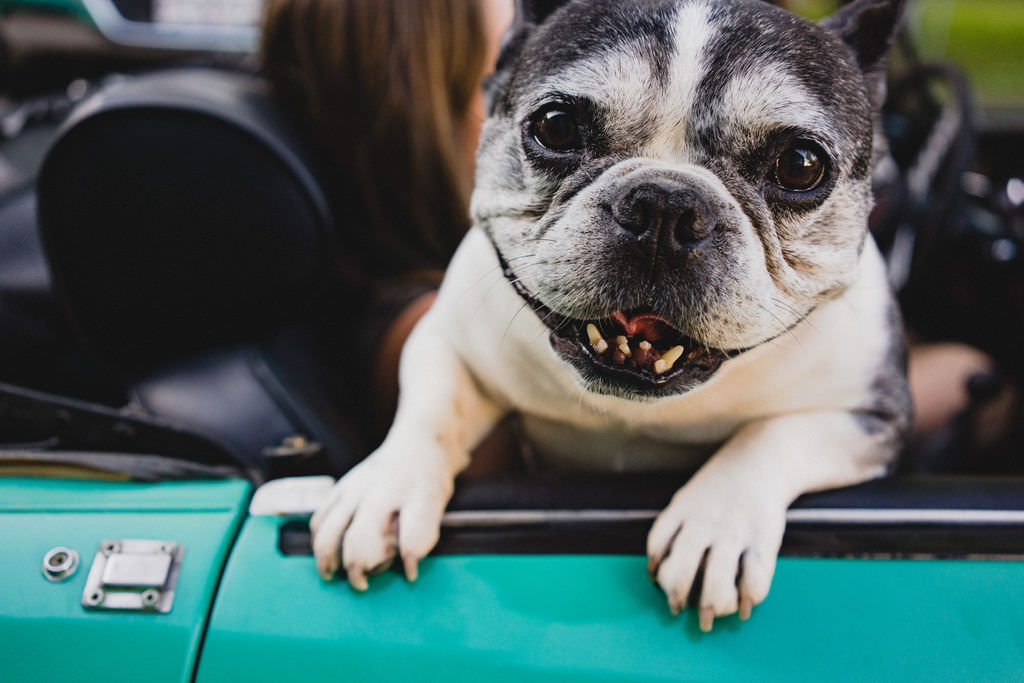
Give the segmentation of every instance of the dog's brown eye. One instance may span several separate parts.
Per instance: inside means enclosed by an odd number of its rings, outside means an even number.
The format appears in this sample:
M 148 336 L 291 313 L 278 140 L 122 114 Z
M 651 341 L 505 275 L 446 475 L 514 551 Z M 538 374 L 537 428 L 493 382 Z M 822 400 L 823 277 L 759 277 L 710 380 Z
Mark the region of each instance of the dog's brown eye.
M 535 120 L 533 128 L 533 138 L 542 146 L 553 151 L 568 151 L 580 148 L 581 144 L 578 126 L 571 113 L 558 109 L 552 109 L 543 113 Z
M 811 146 L 804 144 L 796 144 L 787 149 L 776 161 L 772 179 L 773 183 L 784 190 L 796 192 L 805 192 L 813 189 L 821 183 L 825 173 L 825 164 L 819 154 Z

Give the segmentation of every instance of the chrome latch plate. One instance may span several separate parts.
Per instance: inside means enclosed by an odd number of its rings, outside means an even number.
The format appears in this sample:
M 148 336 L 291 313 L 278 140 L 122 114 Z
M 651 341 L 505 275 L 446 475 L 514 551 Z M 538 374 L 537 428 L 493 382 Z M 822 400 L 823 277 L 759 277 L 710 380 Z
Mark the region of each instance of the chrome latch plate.
M 172 542 L 140 539 L 103 540 L 91 566 L 82 597 L 82 605 L 89 609 L 138 611 L 168 613 L 171 609 L 185 547 Z

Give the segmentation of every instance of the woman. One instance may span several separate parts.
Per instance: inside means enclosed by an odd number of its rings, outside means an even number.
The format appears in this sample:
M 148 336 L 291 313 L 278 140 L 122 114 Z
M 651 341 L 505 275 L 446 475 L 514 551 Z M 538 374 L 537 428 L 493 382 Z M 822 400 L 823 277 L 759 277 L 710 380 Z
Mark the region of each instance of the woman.
M 340 361 L 345 403 L 355 413 L 369 447 L 381 439 L 393 415 L 397 394 L 397 359 L 406 335 L 431 303 L 445 266 L 469 225 L 468 206 L 476 141 L 484 117 L 481 84 L 496 59 L 500 34 L 511 19 L 510 0 L 269 0 L 263 29 L 262 66 L 277 101 L 315 140 L 317 169 L 338 223 L 341 247 L 336 266 L 337 308 L 328 314 Z

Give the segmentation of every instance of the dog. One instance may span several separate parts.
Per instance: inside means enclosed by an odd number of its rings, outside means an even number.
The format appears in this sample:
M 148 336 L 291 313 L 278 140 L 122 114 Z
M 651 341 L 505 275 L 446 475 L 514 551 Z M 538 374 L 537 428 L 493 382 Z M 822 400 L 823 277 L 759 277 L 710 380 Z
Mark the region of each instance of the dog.
M 873 167 L 877 162 L 885 60 L 904 9 L 900 0 L 857 0 L 816 24 L 758 0 L 575 0 L 520 3 L 495 73 L 485 88 L 489 112 L 478 148 L 472 227 L 452 260 L 435 304 L 410 335 L 400 362 L 401 399 L 392 428 L 379 448 L 337 482 L 310 522 L 318 571 L 327 579 L 343 568 L 353 588 L 366 590 L 368 577 L 400 556 L 409 580 L 438 539 L 441 517 L 473 448 L 506 413 L 517 411 L 542 467 L 553 469 L 651 470 L 700 467 L 656 519 L 647 539 L 649 570 L 676 614 L 694 591 L 701 629 L 736 611 L 745 620 L 768 593 L 790 503 L 803 493 L 861 482 L 890 472 L 911 418 L 901 326 L 879 251 L 868 232 Z

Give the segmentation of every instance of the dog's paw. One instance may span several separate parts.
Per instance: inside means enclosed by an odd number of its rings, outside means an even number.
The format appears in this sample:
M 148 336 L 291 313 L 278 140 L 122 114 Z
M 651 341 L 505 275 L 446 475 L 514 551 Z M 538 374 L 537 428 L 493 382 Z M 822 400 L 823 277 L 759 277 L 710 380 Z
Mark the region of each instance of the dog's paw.
M 339 480 L 329 492 L 325 502 L 311 518 L 312 543 L 318 571 L 323 578 L 329 579 L 343 568 L 350 584 L 358 591 L 368 588 L 367 577 L 388 568 L 396 556 L 400 556 L 408 579 L 416 580 L 419 562 L 433 548 L 439 538 L 441 518 L 453 490 L 453 478 L 440 466 L 428 465 L 424 460 L 392 457 L 378 450 Z
M 722 617 L 738 611 L 741 619 L 749 618 L 752 607 L 763 601 L 769 590 L 785 525 L 785 507 L 758 497 L 756 492 L 731 491 L 695 481 L 680 490 L 656 520 L 649 534 L 647 546 L 649 574 L 666 593 L 671 611 L 676 614 L 690 602 L 699 607 L 699 620 L 702 631 L 710 631 L 715 617 Z

